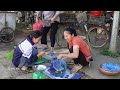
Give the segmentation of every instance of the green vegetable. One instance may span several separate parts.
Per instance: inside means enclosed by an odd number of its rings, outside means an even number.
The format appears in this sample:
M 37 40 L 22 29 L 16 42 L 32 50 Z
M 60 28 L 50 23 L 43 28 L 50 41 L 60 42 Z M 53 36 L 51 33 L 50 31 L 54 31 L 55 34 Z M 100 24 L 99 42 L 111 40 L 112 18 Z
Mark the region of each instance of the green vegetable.
M 14 50 L 10 50 L 12 51 L 8 52 L 6 56 L 7 60 L 12 61 L 13 56 L 14 52 Z

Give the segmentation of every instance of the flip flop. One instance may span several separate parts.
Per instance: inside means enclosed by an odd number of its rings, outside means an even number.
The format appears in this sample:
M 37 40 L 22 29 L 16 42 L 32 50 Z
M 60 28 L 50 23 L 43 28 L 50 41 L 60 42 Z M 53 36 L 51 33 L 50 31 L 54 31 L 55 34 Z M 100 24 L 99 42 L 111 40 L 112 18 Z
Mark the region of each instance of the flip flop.
M 23 72 L 27 74 L 28 73 L 33 73 L 35 71 L 33 69 L 29 68 L 25 69 L 27 70 L 20 70 Z
M 77 73 L 80 69 L 82 69 L 83 66 L 79 64 L 80 65 L 77 64 L 76 66 L 75 64 L 71 70 L 71 73 L 75 73 L 73 74 Z
M 50 49 L 47 47 L 45 47 L 40 49 L 43 51 L 46 51 Z

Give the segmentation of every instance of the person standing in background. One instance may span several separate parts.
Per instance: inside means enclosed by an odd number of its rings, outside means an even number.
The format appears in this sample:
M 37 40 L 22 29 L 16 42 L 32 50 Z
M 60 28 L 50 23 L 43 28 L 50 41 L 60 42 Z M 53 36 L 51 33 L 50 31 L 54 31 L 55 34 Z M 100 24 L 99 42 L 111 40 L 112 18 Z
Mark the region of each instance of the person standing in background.
M 46 50 L 48 48 L 47 41 L 47 35 L 50 29 L 51 29 L 50 34 L 50 40 L 51 46 L 50 51 L 53 52 L 54 52 L 55 38 L 56 32 L 57 34 L 58 27 L 60 20 L 60 19 L 59 15 L 64 12 L 62 11 L 37 11 L 37 19 L 40 18 L 43 20 L 41 21 L 46 21 L 44 20 L 49 21 L 50 21 L 50 26 L 47 26 L 43 25 L 42 34 L 41 44 L 45 44 Z

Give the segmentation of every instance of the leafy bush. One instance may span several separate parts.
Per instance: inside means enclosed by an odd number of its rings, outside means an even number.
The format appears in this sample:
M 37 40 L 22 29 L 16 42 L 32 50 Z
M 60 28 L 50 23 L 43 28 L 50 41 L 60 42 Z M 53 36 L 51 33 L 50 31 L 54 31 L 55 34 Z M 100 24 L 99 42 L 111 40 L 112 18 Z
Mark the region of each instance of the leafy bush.
M 112 53 L 114 52 L 109 51 L 109 48 L 107 47 L 103 47 L 100 52 L 103 56 L 104 55 L 109 56 L 114 58 L 119 57 L 120 57 L 120 52 Z

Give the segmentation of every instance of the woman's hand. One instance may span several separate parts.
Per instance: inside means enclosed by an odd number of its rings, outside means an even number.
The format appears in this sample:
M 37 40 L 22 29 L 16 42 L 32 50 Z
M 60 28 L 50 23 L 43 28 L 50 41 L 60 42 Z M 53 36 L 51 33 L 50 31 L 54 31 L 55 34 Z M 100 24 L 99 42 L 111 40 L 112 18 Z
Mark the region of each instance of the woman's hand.
M 40 45 L 36 45 L 38 49 L 41 49 L 42 47 Z
M 45 53 L 45 51 L 41 51 L 40 54 L 39 52 L 37 56 L 39 57 L 44 55 Z
M 57 57 L 59 59 L 61 59 L 65 56 L 63 54 L 59 54 Z
M 51 23 L 54 23 L 55 19 L 53 16 L 51 19 Z

